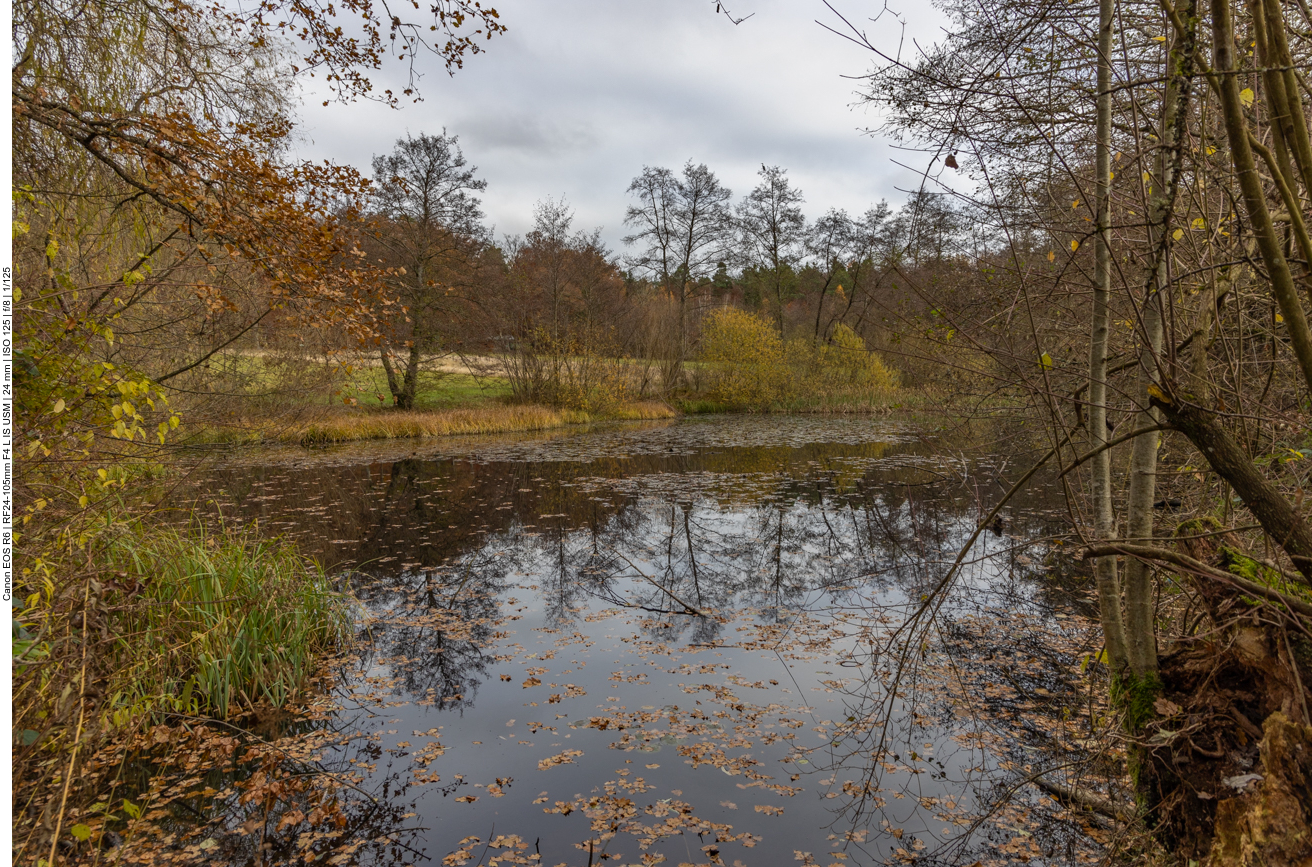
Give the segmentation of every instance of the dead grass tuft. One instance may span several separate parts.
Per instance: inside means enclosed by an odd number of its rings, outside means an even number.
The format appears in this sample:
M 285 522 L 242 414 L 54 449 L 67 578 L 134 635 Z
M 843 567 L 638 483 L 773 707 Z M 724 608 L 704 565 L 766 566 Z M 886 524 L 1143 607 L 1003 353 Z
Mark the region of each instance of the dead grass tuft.
M 621 405 L 611 412 L 595 414 L 575 410 L 557 409 L 536 405 L 518 405 L 439 411 L 383 412 L 322 418 L 304 426 L 275 434 L 275 439 L 311 445 L 367 440 L 536 431 L 606 420 L 646 420 L 672 418 L 679 414 L 663 402 L 649 401 Z

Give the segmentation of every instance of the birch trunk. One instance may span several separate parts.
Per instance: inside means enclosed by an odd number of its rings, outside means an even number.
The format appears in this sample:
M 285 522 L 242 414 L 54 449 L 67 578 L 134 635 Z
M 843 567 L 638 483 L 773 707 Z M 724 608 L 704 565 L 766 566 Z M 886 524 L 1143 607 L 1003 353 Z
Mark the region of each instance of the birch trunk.
M 1150 404 L 1150 389 L 1159 381 L 1162 338 L 1162 296 L 1169 288 L 1169 249 L 1165 237 L 1170 207 L 1169 194 L 1173 184 L 1172 144 L 1178 137 L 1176 129 L 1178 86 L 1174 70 L 1170 70 L 1164 98 L 1159 151 L 1150 190 L 1150 249 L 1159 249 L 1140 313 L 1141 340 L 1136 401 L 1140 409 L 1132 420 L 1135 429 L 1160 424 L 1161 413 Z M 1138 558 L 1128 558 L 1125 572 L 1126 626 L 1130 668 L 1139 678 L 1157 671 L 1154 600 L 1149 564 Z M 1126 540 L 1132 543 L 1150 544 L 1153 537 L 1156 468 L 1159 434 L 1154 432 L 1139 436 L 1133 441 L 1127 507 Z
M 1089 372 L 1089 434 L 1091 447 L 1099 448 L 1107 442 L 1106 414 L 1108 326 L 1112 260 L 1110 243 L 1111 125 L 1111 61 L 1114 0 L 1100 0 L 1097 72 L 1098 91 L 1096 113 L 1097 232 Z M 1094 565 L 1101 620 L 1109 665 L 1114 673 L 1122 672 L 1128 663 L 1116 557 L 1105 556 L 1097 559 Z M 1112 541 L 1116 536 L 1112 499 L 1110 451 L 1103 449 L 1092 460 L 1092 490 L 1095 534 L 1102 540 Z

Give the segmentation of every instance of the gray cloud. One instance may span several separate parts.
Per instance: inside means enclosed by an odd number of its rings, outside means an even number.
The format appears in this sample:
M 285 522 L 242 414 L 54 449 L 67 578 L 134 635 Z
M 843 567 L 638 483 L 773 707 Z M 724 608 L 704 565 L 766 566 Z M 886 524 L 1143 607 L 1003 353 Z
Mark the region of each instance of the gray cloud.
M 523 152 L 527 156 L 537 159 L 549 158 L 590 149 L 598 143 L 598 137 L 592 126 L 584 122 L 562 123 L 524 113 L 517 112 L 503 115 L 477 115 L 454 119 L 450 126 L 461 138 L 462 148 L 476 154 L 502 150 Z
M 708 164 L 739 197 L 751 189 L 761 163 L 782 165 L 807 196 L 806 212 L 814 218 L 831 206 L 859 212 L 882 197 L 898 202 L 915 175 L 893 164 L 890 144 L 859 132 L 879 122 L 858 105 L 851 76 L 865 73 L 874 59 L 868 52 L 823 29 L 814 19 L 840 25 L 821 0 L 739 0 L 735 14 L 757 14 L 737 27 L 714 13 L 714 0 L 664 0 L 646 3 L 611 0 L 499 0 L 496 5 L 510 31 L 450 78 L 433 63 L 421 85 L 425 101 L 396 110 L 369 103 L 324 108 L 308 93 L 304 113 L 305 157 L 332 159 L 366 169 L 373 154 L 384 152 L 404 133 L 445 129 L 459 136 L 466 154 L 489 182 L 484 208 L 500 233 L 526 231 L 534 202 L 547 196 L 567 196 L 582 227 L 602 226 L 604 239 L 620 250 L 628 182 L 646 165 L 680 166 L 688 159 Z M 940 18 L 928 2 L 905 0 L 906 37 L 934 38 Z M 879 47 L 894 51 L 905 34 L 887 15 L 869 30 Z M 855 23 L 877 13 L 883 4 L 839 1 L 838 6 Z

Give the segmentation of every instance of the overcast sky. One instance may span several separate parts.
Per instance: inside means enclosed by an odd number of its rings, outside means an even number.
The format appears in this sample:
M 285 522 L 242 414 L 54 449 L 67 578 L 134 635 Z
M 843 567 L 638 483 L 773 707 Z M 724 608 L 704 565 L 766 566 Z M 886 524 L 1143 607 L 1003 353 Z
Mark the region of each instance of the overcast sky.
M 351 164 L 368 173 L 372 155 L 386 152 L 406 131 L 457 134 L 464 153 L 488 182 L 483 206 L 498 235 L 524 233 L 530 226 L 533 203 L 545 197 L 565 197 L 576 212 L 576 228 L 601 227 L 607 244 L 622 254 L 627 184 L 648 164 L 678 169 L 688 160 L 706 163 L 739 199 L 754 186 L 761 163 L 781 165 L 806 196 L 805 213 L 813 219 L 832 206 L 858 213 L 883 197 L 897 206 L 916 178 L 893 160 L 919 165 L 926 157 L 892 149 L 883 139 L 862 134 L 879 119 L 858 103 L 856 76 L 871 68 L 872 54 L 820 27 L 816 19 L 840 28 L 841 23 L 820 0 L 731 0 L 733 14 L 753 16 L 737 26 L 715 12 L 715 0 L 494 0 L 508 30 L 452 77 L 427 57 L 422 102 L 393 110 L 373 103 L 322 106 L 310 91 L 302 115 L 302 156 Z M 834 6 L 867 31 L 873 43 L 893 53 L 904 34 L 899 20 L 888 13 L 872 24 L 883 3 L 834 0 Z M 935 39 L 941 19 L 926 0 L 889 0 L 906 24 L 906 43 Z M 375 88 L 403 89 L 385 74 L 375 77 Z

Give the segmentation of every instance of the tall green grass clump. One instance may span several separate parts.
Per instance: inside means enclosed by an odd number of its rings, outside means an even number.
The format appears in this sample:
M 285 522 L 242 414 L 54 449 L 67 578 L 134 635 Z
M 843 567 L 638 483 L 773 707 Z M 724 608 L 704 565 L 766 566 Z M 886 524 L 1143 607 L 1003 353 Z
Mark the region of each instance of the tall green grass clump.
M 139 717 L 167 711 L 225 717 L 262 703 L 281 706 L 300 688 L 313 669 L 315 655 L 338 645 L 351 632 L 352 616 L 350 599 L 335 590 L 320 566 L 304 558 L 287 541 L 261 539 L 250 533 L 225 531 L 216 534 L 155 528 L 128 530 L 110 542 L 105 562 L 122 599 L 112 628 L 116 670 L 111 680 L 110 722 L 120 727 Z

